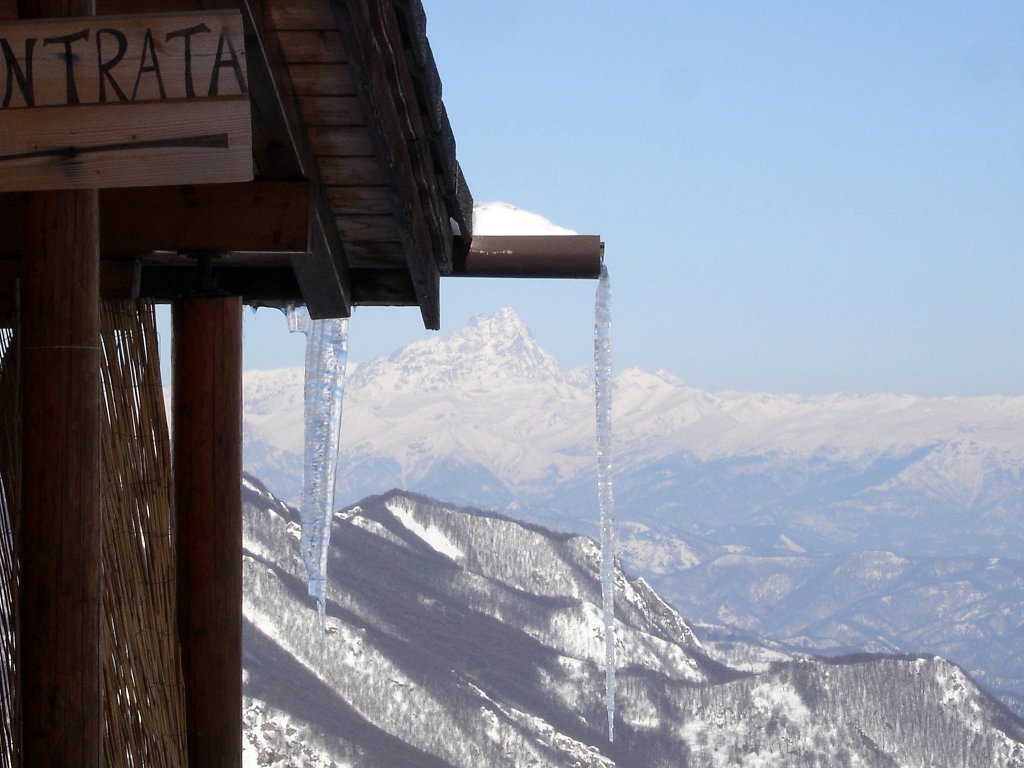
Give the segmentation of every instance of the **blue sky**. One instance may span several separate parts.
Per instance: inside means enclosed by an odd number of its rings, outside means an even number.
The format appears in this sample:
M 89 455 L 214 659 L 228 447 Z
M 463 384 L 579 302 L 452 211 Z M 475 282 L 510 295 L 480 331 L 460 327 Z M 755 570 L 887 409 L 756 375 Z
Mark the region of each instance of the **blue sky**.
M 930 395 L 1024 394 L 1024 2 L 615 2 L 596 0 L 425 0 L 428 28 L 463 169 L 477 202 L 504 200 L 580 232 L 602 234 L 613 288 L 615 366 L 668 370 L 699 388 L 786 392 L 893 391 Z M 473 315 L 511 305 L 566 367 L 591 364 L 594 282 L 450 280 L 442 284 L 442 334 L 459 328 Z M 425 335 L 416 309 L 359 309 L 351 322 L 353 360 L 366 360 Z M 287 336 L 282 316 L 263 310 L 249 321 L 247 367 L 302 364 L 302 338 Z

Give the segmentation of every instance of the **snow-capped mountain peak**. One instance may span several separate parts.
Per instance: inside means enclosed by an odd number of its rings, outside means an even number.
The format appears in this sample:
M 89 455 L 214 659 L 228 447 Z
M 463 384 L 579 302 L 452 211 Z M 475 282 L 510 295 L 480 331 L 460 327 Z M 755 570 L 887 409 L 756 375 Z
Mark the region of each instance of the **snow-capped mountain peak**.
M 542 349 L 520 317 L 512 309 L 506 308 L 494 313 L 475 316 L 467 326 L 455 332 L 448 339 L 434 338 L 407 345 L 385 360 L 379 359 L 363 365 L 351 379 L 351 387 L 356 388 L 372 383 L 374 389 L 383 392 L 422 392 L 494 385 L 498 383 L 541 381 L 557 382 L 563 380 L 564 375 L 556 359 Z

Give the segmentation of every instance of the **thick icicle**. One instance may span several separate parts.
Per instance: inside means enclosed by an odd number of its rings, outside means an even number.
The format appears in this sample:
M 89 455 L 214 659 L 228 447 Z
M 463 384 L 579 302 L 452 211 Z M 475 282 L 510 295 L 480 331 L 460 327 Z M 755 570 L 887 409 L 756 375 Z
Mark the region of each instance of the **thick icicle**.
M 610 282 L 606 268 L 602 266 L 595 304 L 595 384 L 598 496 L 600 515 L 601 580 L 605 645 L 606 707 L 607 711 L 609 741 L 614 741 L 615 681 L 614 587 L 615 565 L 614 506 L 612 482 L 611 442 L 612 388 L 611 333 L 611 299 Z
M 334 500 L 334 486 L 340 440 L 340 431 L 348 347 L 348 319 L 311 320 L 305 310 L 289 306 L 288 313 L 289 331 L 305 333 L 306 337 L 304 403 L 304 480 L 300 514 L 301 526 L 300 548 L 307 572 L 308 594 L 316 600 L 321 633 L 324 628 L 327 568 Z

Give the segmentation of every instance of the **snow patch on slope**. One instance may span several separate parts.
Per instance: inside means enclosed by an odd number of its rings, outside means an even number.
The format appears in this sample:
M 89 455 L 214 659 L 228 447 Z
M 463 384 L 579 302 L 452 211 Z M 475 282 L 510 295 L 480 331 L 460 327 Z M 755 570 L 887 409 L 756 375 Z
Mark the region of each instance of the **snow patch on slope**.
M 420 523 L 413 514 L 414 505 L 403 503 L 403 499 L 396 499 L 386 502 L 386 507 L 404 527 L 427 544 L 438 553 L 458 562 L 464 560 L 465 556 L 464 552 L 458 547 L 437 527 Z

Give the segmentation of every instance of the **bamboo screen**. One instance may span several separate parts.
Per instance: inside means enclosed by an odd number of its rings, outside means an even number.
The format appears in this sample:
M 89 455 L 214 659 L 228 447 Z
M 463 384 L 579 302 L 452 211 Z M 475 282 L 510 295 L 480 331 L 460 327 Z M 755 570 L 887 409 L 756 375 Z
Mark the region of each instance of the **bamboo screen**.
M 169 438 L 159 367 L 155 316 L 151 305 L 124 302 L 104 305 L 102 321 L 103 449 L 103 614 L 105 729 L 105 761 L 108 766 L 174 768 L 186 765 L 184 698 L 174 620 L 174 556 Z M 17 722 L 14 677 L 15 574 L 10 520 L 16 520 L 13 491 L 17 486 L 17 377 L 14 367 L 16 347 L 12 332 L 0 330 L 0 488 L 0 508 L 0 644 L 6 666 L 0 667 L 0 766 L 17 766 Z
M 18 435 L 20 434 L 18 401 L 17 350 L 12 329 L 0 328 L 0 655 L 0 755 L 0 767 L 13 768 L 18 753 L 16 741 L 16 717 L 15 636 L 16 574 L 14 563 L 14 541 L 11 510 L 17 508 L 16 490 L 19 467 Z

